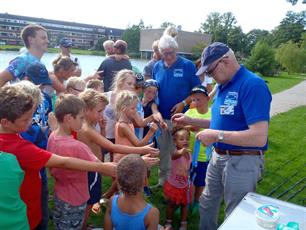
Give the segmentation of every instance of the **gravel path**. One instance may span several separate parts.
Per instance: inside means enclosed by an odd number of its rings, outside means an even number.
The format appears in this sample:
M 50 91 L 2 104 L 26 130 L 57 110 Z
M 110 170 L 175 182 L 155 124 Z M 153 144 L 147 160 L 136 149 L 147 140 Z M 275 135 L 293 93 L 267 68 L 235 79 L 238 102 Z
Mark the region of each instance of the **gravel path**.
M 271 117 L 277 114 L 281 113 L 286 112 L 294 108 L 299 106 L 306 105 L 306 80 L 304 80 L 304 81 L 293 87 L 287 90 L 272 95 L 272 102 L 271 106 L 270 115 Z

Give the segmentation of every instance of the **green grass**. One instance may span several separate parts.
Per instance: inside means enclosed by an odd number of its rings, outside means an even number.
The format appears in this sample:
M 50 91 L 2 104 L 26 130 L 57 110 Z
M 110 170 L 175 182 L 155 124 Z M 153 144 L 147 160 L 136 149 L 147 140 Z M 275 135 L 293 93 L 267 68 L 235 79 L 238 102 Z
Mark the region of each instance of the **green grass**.
M 304 180 L 295 187 L 291 189 L 279 199 L 286 201 L 293 194 L 304 187 L 306 183 L 304 179 L 306 178 L 306 173 L 305 169 L 306 163 L 305 151 L 306 147 L 306 122 L 306 106 L 302 106 L 294 109 L 288 112 L 279 114 L 271 119 L 269 131 L 269 149 L 265 155 L 265 171 L 262 180 L 258 183 L 257 192 L 264 195 L 268 195 L 272 190 L 287 180 L 289 180 L 281 186 L 270 196 L 275 197 L 284 192 L 290 187 L 299 181 Z M 159 209 L 161 214 L 160 223 L 164 225 L 165 219 L 165 210 L 166 206 L 161 189 L 153 190 L 153 195 L 147 201 L 151 203 Z M 305 206 L 306 204 L 306 192 L 304 188 L 302 191 L 288 201 L 294 203 Z M 198 229 L 199 218 L 199 214 L 193 215 L 189 214 L 188 219 L 188 225 L 190 230 Z M 105 210 L 101 214 L 97 215 L 92 214 L 88 222 L 100 228 L 103 224 L 103 214 Z M 150 184 L 156 184 L 158 176 L 157 173 L 157 167 L 154 167 L 151 174 L 150 180 Z M 103 178 L 103 190 L 107 189 L 110 185 L 110 178 Z M 220 210 L 219 223 L 222 223 L 224 216 L 223 205 Z M 50 193 L 53 186 L 53 180 L 50 178 Z M 174 218 L 174 222 L 179 222 L 179 217 L 177 214 Z M 49 207 L 52 207 L 51 202 Z
M 306 80 L 306 75 L 300 74 L 290 74 L 283 72 L 278 76 L 272 77 L 264 77 L 262 78 L 266 81 L 269 88 L 272 94 L 274 94 L 290 88 L 294 86 L 304 80 Z

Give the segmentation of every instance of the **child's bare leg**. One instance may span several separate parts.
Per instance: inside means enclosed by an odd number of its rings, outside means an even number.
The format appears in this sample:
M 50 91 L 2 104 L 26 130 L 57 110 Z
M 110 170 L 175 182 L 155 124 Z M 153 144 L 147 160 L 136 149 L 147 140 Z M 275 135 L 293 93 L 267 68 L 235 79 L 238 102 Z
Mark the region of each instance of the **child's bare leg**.
M 167 226 L 170 227 L 168 226 L 172 227 L 172 222 L 173 216 L 174 210 L 175 212 L 176 205 L 175 203 L 168 200 L 168 202 L 166 210 L 166 228 Z
M 195 186 L 195 191 L 194 200 L 195 202 L 199 202 L 199 199 L 204 189 L 204 186 L 198 187 L 199 186 Z
M 85 211 L 84 217 L 83 219 L 82 230 L 86 230 L 87 228 L 87 220 L 90 214 L 90 212 L 92 208 L 93 205 L 89 205 L 87 204 Z
M 179 230 L 187 230 L 187 205 L 181 205 L 181 221 Z

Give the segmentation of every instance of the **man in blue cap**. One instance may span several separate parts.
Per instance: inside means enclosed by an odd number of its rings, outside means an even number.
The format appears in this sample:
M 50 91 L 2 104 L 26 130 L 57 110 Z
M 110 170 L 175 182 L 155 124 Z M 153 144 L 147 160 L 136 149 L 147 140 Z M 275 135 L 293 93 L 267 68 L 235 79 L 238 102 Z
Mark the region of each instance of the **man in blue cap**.
M 63 56 L 67 56 L 71 58 L 74 62 L 78 64 L 76 67 L 77 67 L 74 72 L 72 76 L 75 76 L 80 77 L 82 73 L 82 69 L 80 67 L 80 62 L 78 58 L 71 55 L 71 49 L 73 46 L 73 44 L 71 40 L 65 37 L 64 37 L 60 39 L 59 43 L 60 51 L 60 55 Z
M 211 230 L 217 229 L 217 222 L 220 204 L 224 195 L 226 217 L 228 216 L 248 192 L 255 192 L 256 188 L 257 182 L 261 176 L 264 163 L 264 153 L 267 149 L 268 127 L 269 122 L 270 104 L 272 99 L 270 91 L 264 81 L 258 76 L 239 64 L 232 50 L 226 45 L 219 42 L 215 42 L 204 49 L 201 59 L 201 66 L 196 75 L 204 73 L 213 77 L 218 84 L 219 84 L 212 108 L 212 116 L 211 121 L 200 119 L 193 119 L 180 114 L 173 116 L 172 121 L 184 124 L 189 124 L 202 127 L 207 129 L 197 134 L 197 138 L 206 146 L 213 144 L 214 148 L 211 159 L 208 166 L 206 177 L 206 187 L 200 198 L 200 229 Z

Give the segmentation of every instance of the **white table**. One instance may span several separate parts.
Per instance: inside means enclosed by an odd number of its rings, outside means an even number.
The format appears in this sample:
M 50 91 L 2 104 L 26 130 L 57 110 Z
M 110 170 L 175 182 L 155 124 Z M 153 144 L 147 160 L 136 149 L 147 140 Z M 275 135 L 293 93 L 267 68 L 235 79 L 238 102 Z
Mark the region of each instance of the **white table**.
M 286 224 L 291 221 L 299 223 L 300 227 L 300 230 L 306 230 L 306 208 L 301 206 L 286 202 L 276 199 L 258 194 L 254 193 L 248 193 L 242 200 L 239 204 L 217 230 L 263 230 L 267 229 L 262 227 L 257 224 L 256 219 L 255 212 L 257 208 L 261 206 L 270 204 L 279 207 L 280 213 L 280 218 L 278 223 Z

